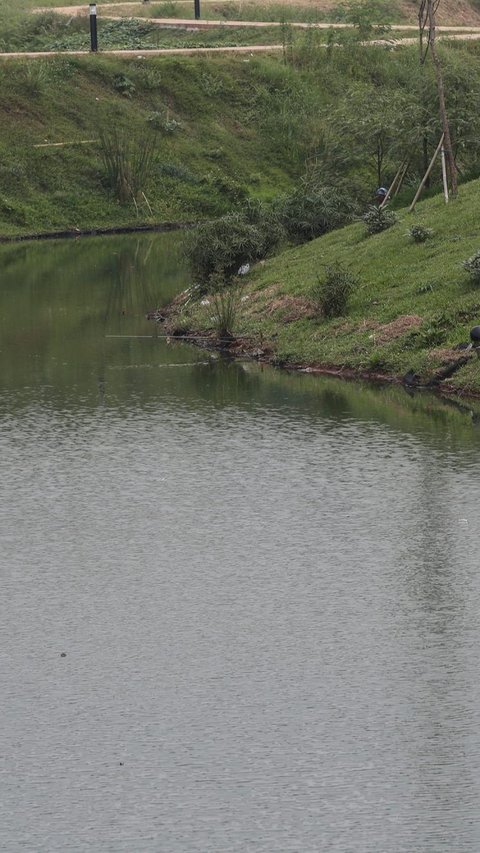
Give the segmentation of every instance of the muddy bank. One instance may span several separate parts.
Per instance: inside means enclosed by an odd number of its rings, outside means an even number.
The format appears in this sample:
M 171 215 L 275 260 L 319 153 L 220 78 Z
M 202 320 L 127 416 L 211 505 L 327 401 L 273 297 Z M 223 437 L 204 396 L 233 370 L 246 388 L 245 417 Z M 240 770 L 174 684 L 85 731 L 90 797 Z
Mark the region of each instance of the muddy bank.
M 182 325 L 181 306 L 184 297 L 183 293 L 167 307 L 154 311 L 147 315 L 148 319 L 161 324 L 170 338 L 187 342 L 208 350 L 217 351 L 232 358 L 249 359 L 281 369 L 303 373 L 329 376 L 350 381 L 367 381 L 376 384 L 394 384 L 403 386 L 408 392 L 427 391 L 436 393 L 442 396 L 459 396 L 474 399 L 480 399 L 478 390 L 466 387 L 461 390 L 448 384 L 447 380 L 478 354 L 475 349 L 452 351 L 442 367 L 434 371 L 427 377 L 420 377 L 411 371 L 404 375 L 397 375 L 392 373 L 355 368 L 336 364 L 306 363 L 282 360 L 276 355 L 272 344 L 246 336 L 231 336 L 220 338 L 214 330 L 199 331 Z

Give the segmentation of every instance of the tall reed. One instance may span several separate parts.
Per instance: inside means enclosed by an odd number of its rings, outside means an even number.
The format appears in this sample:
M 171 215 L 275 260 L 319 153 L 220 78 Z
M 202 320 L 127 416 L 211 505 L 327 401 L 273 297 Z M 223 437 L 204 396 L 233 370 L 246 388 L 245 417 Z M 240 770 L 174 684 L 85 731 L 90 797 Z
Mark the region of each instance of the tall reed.
M 154 163 L 156 154 L 156 144 L 155 137 L 149 134 L 139 135 L 131 135 L 124 130 L 112 129 L 101 129 L 99 135 L 99 151 L 107 182 L 121 204 L 125 204 L 132 201 L 135 205 L 146 200 L 145 192 Z

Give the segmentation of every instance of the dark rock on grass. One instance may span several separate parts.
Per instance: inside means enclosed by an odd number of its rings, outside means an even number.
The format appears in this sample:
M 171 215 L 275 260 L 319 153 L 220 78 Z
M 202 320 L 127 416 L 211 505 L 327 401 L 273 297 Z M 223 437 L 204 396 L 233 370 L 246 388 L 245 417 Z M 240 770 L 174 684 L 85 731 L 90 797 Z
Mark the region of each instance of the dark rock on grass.
M 470 333 L 470 338 L 472 342 L 475 347 L 479 347 L 480 345 L 480 326 L 476 326 L 474 327 L 473 327 Z
M 412 370 L 410 370 L 404 375 L 403 380 L 403 384 L 409 387 L 417 387 L 420 383 L 420 379 L 418 375 Z

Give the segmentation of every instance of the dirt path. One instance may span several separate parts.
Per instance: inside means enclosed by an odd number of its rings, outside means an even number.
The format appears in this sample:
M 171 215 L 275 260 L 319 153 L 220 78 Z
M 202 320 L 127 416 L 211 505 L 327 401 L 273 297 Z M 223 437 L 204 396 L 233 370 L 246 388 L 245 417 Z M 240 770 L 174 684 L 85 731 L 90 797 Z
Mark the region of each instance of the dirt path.
M 111 55 L 129 58 L 143 58 L 151 56 L 174 55 L 187 55 L 221 53 L 243 53 L 252 54 L 258 52 L 266 52 L 282 50 L 283 45 L 256 45 L 252 46 L 220 47 L 196 48 L 171 48 L 144 50 L 109 50 L 99 51 L 97 55 L 107 56 Z M 92 56 L 91 52 L 86 50 L 72 50 L 66 51 L 20 52 L 0 53 L 0 60 L 32 58 L 30 59 L 60 56 Z
M 236 28 L 245 27 L 252 28 L 279 27 L 283 26 L 282 22 L 274 21 L 241 21 L 221 19 L 209 19 L 197 20 L 190 18 L 153 18 L 129 16 L 129 18 L 161 27 L 171 27 L 203 29 L 214 28 Z M 81 6 L 66 6 L 50 8 L 39 8 L 32 10 L 36 13 L 54 12 L 59 15 L 88 17 L 89 11 L 87 5 Z M 346 28 L 351 29 L 354 25 L 342 23 L 324 23 L 288 22 L 289 26 L 302 29 L 308 29 L 313 28 L 322 30 Z M 437 26 L 437 32 L 480 32 L 480 26 L 467 25 Z M 391 30 L 400 31 L 418 31 L 418 25 L 402 24 L 393 24 Z M 98 6 L 99 11 L 108 8 L 117 10 L 120 4 L 103 4 Z M 108 15 L 109 20 L 123 20 L 128 16 L 122 15 Z M 143 2 L 135 5 L 143 6 Z M 124 4 L 132 6 L 136 4 Z
M 219 54 L 225 53 L 252 54 L 262 52 L 266 53 L 279 51 L 283 49 L 283 45 L 278 44 L 266 45 L 235 46 L 225 47 L 179 48 L 167 48 L 140 50 L 109 50 L 99 51 L 97 55 L 106 56 L 110 55 L 128 58 L 145 58 L 151 56 Z M 68 51 L 18 52 L 0 53 L 0 60 L 17 59 L 30 59 L 60 56 L 92 56 L 91 52 L 87 50 L 72 50 Z M 367 42 L 363 44 L 393 46 L 413 45 L 418 43 L 417 38 L 407 38 L 396 41 L 383 39 Z M 480 32 L 453 35 L 448 38 L 458 40 L 480 40 Z
M 199 30 L 213 28 L 259 28 L 280 27 L 284 26 L 284 22 L 274 21 L 255 21 L 216 19 L 206 19 L 202 20 L 174 18 L 150 18 L 133 16 L 127 19 L 133 20 L 164 28 L 186 28 Z M 321 30 L 338 29 L 354 29 L 353 25 L 342 23 L 333 23 L 318 22 L 314 23 L 300 22 L 286 22 L 289 27 L 301 29 L 317 29 Z M 436 31 L 445 33 L 480 32 L 480 27 L 470 26 L 437 26 Z M 418 25 L 391 25 L 392 31 L 413 31 L 418 32 Z M 126 16 L 114 15 L 108 15 L 108 20 L 126 20 Z

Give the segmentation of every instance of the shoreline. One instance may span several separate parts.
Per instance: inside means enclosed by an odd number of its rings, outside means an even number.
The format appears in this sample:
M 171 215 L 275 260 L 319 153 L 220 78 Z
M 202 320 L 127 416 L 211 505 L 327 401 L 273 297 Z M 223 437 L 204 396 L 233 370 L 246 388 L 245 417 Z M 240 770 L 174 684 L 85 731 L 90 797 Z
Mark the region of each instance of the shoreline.
M 123 234 L 127 234 L 157 232 L 157 233 L 188 229 L 194 226 L 194 222 L 165 222 L 167 223 L 147 224 L 135 226 L 111 226 L 82 229 L 73 228 L 50 232 L 39 232 L 23 235 L 0 235 L 0 244 L 18 243 L 32 241 L 43 241 L 59 239 L 74 239 L 83 237 L 104 236 Z
M 444 370 L 432 375 L 426 383 L 408 382 L 406 378 L 398 375 L 332 364 L 292 362 L 278 360 L 270 345 L 247 337 L 232 337 L 231 339 L 219 340 L 214 332 L 203 332 L 192 330 L 177 331 L 174 327 L 169 335 L 173 339 L 187 342 L 204 349 L 219 352 L 236 360 L 247 359 L 279 369 L 299 373 L 336 378 L 349 381 L 402 386 L 407 393 L 429 392 L 444 398 L 459 397 L 463 399 L 480 400 L 480 392 L 473 389 L 458 389 L 445 382 Z M 174 303 L 164 309 L 165 315 L 161 312 L 153 312 L 147 315 L 148 319 L 161 325 L 176 317 L 168 312 L 179 307 Z M 452 362 L 449 366 L 452 371 L 450 375 L 466 363 L 472 356 L 461 355 L 456 362 Z M 168 334 L 168 324 L 166 328 Z

